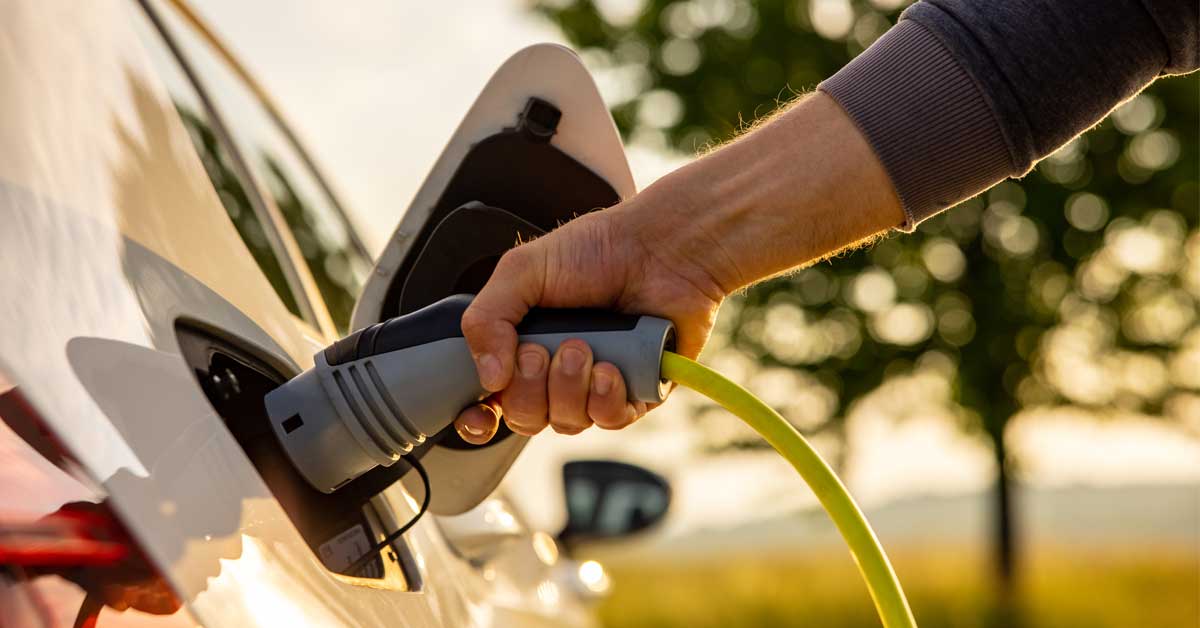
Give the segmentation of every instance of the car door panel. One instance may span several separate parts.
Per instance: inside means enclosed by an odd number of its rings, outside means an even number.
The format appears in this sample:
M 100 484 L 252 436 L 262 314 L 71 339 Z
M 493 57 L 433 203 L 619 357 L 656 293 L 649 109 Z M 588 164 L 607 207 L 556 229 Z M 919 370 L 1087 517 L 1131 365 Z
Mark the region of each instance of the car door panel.
M 128 24 L 137 5 L 111 0 L 81 4 L 56 0 L 18 0 L 5 8 L 9 55 L 0 57 L 0 199 L 0 250 L 20 268 L 0 275 L 0 366 L 70 452 L 198 622 L 215 626 L 333 625 L 504 625 L 495 585 L 452 552 L 432 520 L 419 522 L 405 538 L 420 577 L 410 591 L 382 586 L 379 581 L 336 575 L 323 565 L 197 382 L 195 368 L 182 353 L 180 322 L 229 340 L 285 377 L 311 365 L 313 353 L 333 340 L 291 314 L 262 274 L 219 201 L 174 106 Z M 549 88 L 536 94 L 555 101 L 565 114 L 552 143 L 605 180 L 619 198 L 634 190 L 611 119 L 578 61 L 563 49 L 506 67 Z M 387 510 L 372 524 L 385 529 L 412 515 L 412 495 L 397 483 L 374 503 Z M 511 111 L 501 117 L 483 97 L 463 128 L 495 131 L 513 123 Z M 495 462 L 482 465 L 499 476 L 520 450 L 511 446 L 485 449 Z M 479 464 L 477 454 L 447 450 L 437 464 Z M 496 103 L 527 101 L 527 90 L 490 91 Z M 466 133 L 447 151 L 468 150 L 477 134 Z M 430 178 L 451 180 L 455 158 L 447 166 Z
M 148 345 L 101 337 L 72 337 L 64 349 L 76 379 L 134 456 L 136 464 L 124 465 L 100 480 L 114 508 L 120 513 L 200 621 L 223 625 L 273 625 L 277 621 L 301 617 L 311 625 L 375 625 L 403 617 L 417 625 L 441 621 L 430 604 L 440 593 L 388 591 L 379 583 L 341 577 L 328 571 L 297 531 L 296 525 L 203 394 L 188 364 L 180 357 L 176 337 L 179 320 L 227 335 L 255 354 L 289 368 L 273 341 L 225 300 L 156 256 L 143 250 L 130 256 L 130 265 L 138 268 L 135 281 L 155 285 L 156 307 L 144 307 L 151 337 L 164 339 Z M 424 553 L 429 531 L 408 540 L 419 562 L 444 562 Z M 461 612 L 462 602 L 452 598 L 440 602 L 444 612 Z
M 438 538 L 431 522 L 419 524 L 408 537 L 419 564 L 447 566 L 426 574 L 422 591 L 395 591 L 335 575 L 321 565 L 210 404 L 181 353 L 175 327 L 181 318 L 234 339 L 286 374 L 311 364 L 311 355 L 330 340 L 289 314 L 246 250 L 208 180 L 174 108 L 140 50 L 128 24 L 135 5 L 109 0 L 91 3 L 20 1 L 6 5 L 6 33 L 12 54 L 0 56 L 0 97 L 6 113 L 0 119 L 0 249 L 11 266 L 0 277 L 0 366 L 95 483 L 197 620 L 206 625 L 378 625 L 400 621 L 413 626 L 467 623 L 470 608 L 454 582 L 466 576 Z

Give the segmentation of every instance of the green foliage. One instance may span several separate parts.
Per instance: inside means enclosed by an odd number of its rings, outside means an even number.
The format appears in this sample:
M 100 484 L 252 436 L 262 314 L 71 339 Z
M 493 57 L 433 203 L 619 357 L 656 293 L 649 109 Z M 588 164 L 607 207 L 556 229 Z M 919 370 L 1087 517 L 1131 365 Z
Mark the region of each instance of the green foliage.
M 1200 364 L 1200 332 L 1195 321 L 1200 288 L 1198 118 L 1198 76 L 1160 80 L 1104 122 L 1057 152 L 1021 181 L 1010 181 L 923 224 L 915 235 L 893 235 L 871 247 L 755 287 L 732 305 L 731 344 L 764 366 L 792 368 L 836 400 L 820 424 L 805 430 L 836 429 L 852 405 L 895 377 L 920 372 L 941 374 L 951 387 L 965 424 L 997 441 L 1010 417 L 1023 408 L 1069 403 L 1107 412 L 1117 409 L 1184 417 L 1200 409 L 1200 378 L 1187 365 Z M 536 9 L 557 24 L 603 80 L 624 86 L 611 105 L 619 127 L 629 140 L 693 153 L 711 142 L 728 140 L 749 121 L 771 112 L 794 93 L 808 91 L 866 47 L 896 20 L 902 1 L 838 2 L 707 0 L 632 2 L 542 1 Z

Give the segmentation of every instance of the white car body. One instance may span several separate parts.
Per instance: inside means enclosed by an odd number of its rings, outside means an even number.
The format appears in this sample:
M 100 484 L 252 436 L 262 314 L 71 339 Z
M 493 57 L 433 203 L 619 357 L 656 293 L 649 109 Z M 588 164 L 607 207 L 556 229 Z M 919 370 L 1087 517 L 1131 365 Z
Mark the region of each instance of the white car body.
M 198 383 L 196 370 L 182 355 L 180 325 L 228 339 L 280 374 L 294 374 L 312 365 L 313 355 L 340 335 L 299 243 L 260 179 L 250 186 L 299 313 L 290 312 L 236 229 L 190 138 L 147 38 L 157 36 L 143 6 L 132 0 L 8 0 L 0 10 L 0 394 L 17 393 L 67 453 L 72 464 L 55 466 L 0 422 L 0 516 L 35 521 L 72 502 L 104 502 L 183 604 L 172 616 L 104 608 L 97 625 L 319 626 L 592 626 L 586 583 L 547 533 L 530 529 L 495 487 L 525 441 L 517 436 L 479 454 L 439 448 L 427 453 L 436 507 L 380 558 L 380 577 L 351 577 L 329 570 L 300 532 Z M 354 315 L 353 328 L 379 321 L 386 285 L 448 177 L 478 137 L 513 123 L 513 112 L 531 95 L 551 101 L 566 113 L 553 144 L 608 181 L 623 198 L 634 191 L 619 138 L 592 82 L 573 53 L 557 46 L 537 46 L 516 54 L 485 89 L 429 176 L 371 273 Z M 7 580 L 0 571 L 0 625 L 70 625 L 85 591 L 57 575 Z M 371 499 L 364 519 L 376 540 L 413 516 L 422 492 L 408 477 Z M 160 14 L 174 9 L 151 2 Z M 187 23 L 176 14 L 167 25 Z M 341 542 L 366 541 L 352 534 Z

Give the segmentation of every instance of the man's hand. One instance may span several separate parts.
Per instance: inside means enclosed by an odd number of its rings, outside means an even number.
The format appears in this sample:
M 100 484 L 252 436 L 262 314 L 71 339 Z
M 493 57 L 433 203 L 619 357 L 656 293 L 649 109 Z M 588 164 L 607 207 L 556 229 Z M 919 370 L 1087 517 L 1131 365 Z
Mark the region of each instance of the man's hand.
M 495 433 L 501 416 L 515 433 L 534 435 L 549 425 L 558 433 L 575 434 L 594 424 L 607 429 L 624 428 L 647 410 L 644 404 L 628 404 L 622 376 L 614 365 L 594 362 L 590 348 L 581 341 L 566 341 L 553 356 L 536 344 L 519 345 L 515 326 L 531 307 L 597 307 L 672 319 L 677 329 L 679 353 L 696 358 L 711 330 L 720 303 L 735 289 L 797 267 L 901 223 L 905 217 L 885 171 L 856 127 L 834 101 L 817 93 L 748 135 L 668 175 L 637 196 L 614 207 L 584 215 L 541 238 L 508 251 L 463 317 L 462 326 L 484 388 L 495 393 L 486 402 L 465 410 L 454 423 L 462 439 L 475 444 L 486 443 Z
M 594 424 L 605 429 L 619 429 L 633 422 L 648 410 L 645 402 L 628 402 L 625 382 L 618 368 L 609 362 L 595 362 L 589 345 L 576 339 L 564 342 L 552 357 L 543 346 L 529 343 L 519 345 L 515 326 L 531 307 L 596 307 L 669 318 L 676 324 L 679 352 L 695 358 L 707 339 L 725 291 L 707 272 L 681 258 L 684 251 L 671 249 L 664 232 L 683 227 L 666 212 L 646 212 L 644 204 L 687 197 L 654 188 L 621 205 L 577 218 L 547 235 L 509 251 L 498 264 L 494 274 L 463 315 L 462 327 L 485 389 L 496 393 L 485 402 L 464 411 L 454 423 L 461 438 L 482 445 L 495 435 L 501 415 L 512 431 L 533 436 L 549 425 L 556 433 L 577 434 Z M 653 225 L 644 219 L 653 215 Z

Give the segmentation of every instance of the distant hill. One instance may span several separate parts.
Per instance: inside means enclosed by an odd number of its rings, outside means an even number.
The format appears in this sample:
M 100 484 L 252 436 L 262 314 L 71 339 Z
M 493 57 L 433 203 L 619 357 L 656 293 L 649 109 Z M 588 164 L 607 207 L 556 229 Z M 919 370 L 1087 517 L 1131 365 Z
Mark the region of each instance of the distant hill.
M 1129 547 L 1185 546 L 1200 555 L 1200 484 L 1136 485 L 1108 487 L 1074 486 L 1047 488 L 1021 487 L 1017 514 L 1023 541 L 1031 545 L 1042 544 Z M 782 516 L 724 528 L 707 528 L 676 536 L 654 535 L 629 542 L 589 548 L 604 559 L 617 561 L 661 553 L 677 558 L 701 558 L 752 551 L 780 551 L 814 549 L 842 542 L 835 529 L 821 510 L 806 509 Z M 985 493 L 964 495 L 918 497 L 890 503 L 867 512 L 867 516 L 886 546 L 924 545 L 929 543 L 983 547 L 987 541 L 990 499 Z

